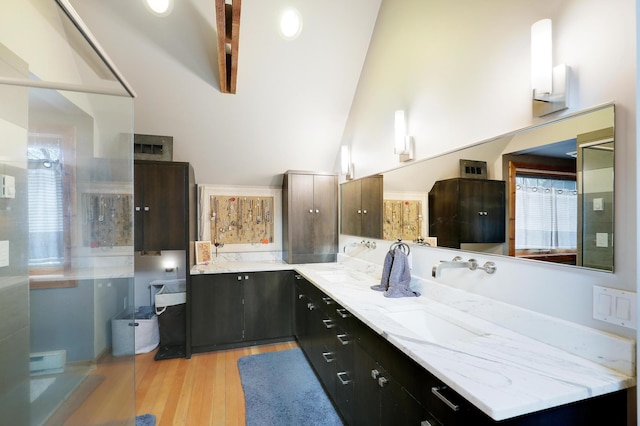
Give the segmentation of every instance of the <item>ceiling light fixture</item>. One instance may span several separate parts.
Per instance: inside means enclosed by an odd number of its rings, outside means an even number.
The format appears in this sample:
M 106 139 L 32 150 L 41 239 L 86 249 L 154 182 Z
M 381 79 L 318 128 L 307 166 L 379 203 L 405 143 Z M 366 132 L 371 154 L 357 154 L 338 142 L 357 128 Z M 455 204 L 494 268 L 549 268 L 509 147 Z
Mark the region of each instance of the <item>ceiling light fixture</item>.
M 281 33 L 285 39 L 292 40 L 298 37 L 302 29 L 302 18 L 300 14 L 297 10 L 291 8 L 285 10 L 282 14 L 280 20 L 280 29 Z
M 158 16 L 165 16 L 169 15 L 172 11 L 173 7 L 173 0 L 143 0 L 148 9 L 153 13 Z

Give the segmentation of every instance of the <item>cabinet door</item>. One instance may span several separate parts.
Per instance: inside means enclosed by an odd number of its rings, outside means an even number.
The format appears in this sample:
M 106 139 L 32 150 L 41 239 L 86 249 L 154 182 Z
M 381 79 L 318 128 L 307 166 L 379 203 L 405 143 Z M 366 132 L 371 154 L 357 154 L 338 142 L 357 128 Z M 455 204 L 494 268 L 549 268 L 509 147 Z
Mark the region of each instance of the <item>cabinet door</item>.
M 289 199 L 290 207 L 290 213 L 288 219 L 290 223 L 290 233 L 291 247 L 288 248 L 290 252 L 298 254 L 313 254 L 314 249 L 313 238 L 314 204 L 314 179 L 313 175 L 299 174 L 291 174 L 289 177 L 290 195 Z
M 191 278 L 191 341 L 193 347 L 230 343 L 242 341 L 243 333 L 242 282 L 243 275 L 233 274 L 217 274 L 215 275 L 196 275 Z
M 361 203 L 362 215 L 361 236 L 365 237 L 381 239 L 383 232 L 383 181 L 382 176 L 378 177 L 373 177 L 362 179 L 361 184 Z
M 187 236 L 188 218 L 186 213 L 187 209 L 187 201 L 188 171 L 184 164 L 168 163 L 164 164 L 136 162 L 135 167 L 134 185 L 135 209 L 135 249 L 152 251 L 167 250 L 184 250 L 187 246 Z
M 376 425 L 380 424 L 380 398 L 379 394 L 380 390 L 378 386 L 377 379 L 379 372 L 376 362 L 358 345 L 356 344 L 354 373 L 355 385 L 355 393 L 357 397 L 353 408 L 356 421 L 355 425 Z M 392 422 L 391 424 L 401 424 L 403 423 Z
M 330 175 L 316 175 L 312 177 L 314 182 L 313 191 L 314 212 L 313 217 L 313 254 L 331 254 L 336 253 L 337 249 L 337 185 L 336 176 Z
M 361 205 L 361 180 L 344 183 L 340 186 L 341 194 L 341 233 L 350 235 L 361 236 L 361 218 L 362 214 Z
M 472 180 L 461 180 L 459 196 L 460 207 L 460 241 L 470 243 L 501 243 L 505 241 L 505 185 L 503 181 Z
M 244 308 L 245 340 L 257 340 L 284 337 L 293 335 L 292 301 L 293 293 L 292 272 L 288 271 L 280 272 L 266 272 L 242 274 L 249 279 L 243 279 L 244 293 Z

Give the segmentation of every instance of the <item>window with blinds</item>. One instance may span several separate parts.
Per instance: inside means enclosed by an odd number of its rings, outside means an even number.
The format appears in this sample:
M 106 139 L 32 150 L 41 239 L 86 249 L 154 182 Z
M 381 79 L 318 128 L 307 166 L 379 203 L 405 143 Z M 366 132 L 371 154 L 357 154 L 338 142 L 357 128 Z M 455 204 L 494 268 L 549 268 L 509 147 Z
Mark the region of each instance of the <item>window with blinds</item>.
M 29 267 L 38 267 L 55 268 L 64 266 L 65 258 L 64 240 L 65 240 L 63 179 L 62 142 L 60 137 L 55 135 L 30 135 L 30 141 L 27 154 L 28 162 L 28 200 L 29 246 Z

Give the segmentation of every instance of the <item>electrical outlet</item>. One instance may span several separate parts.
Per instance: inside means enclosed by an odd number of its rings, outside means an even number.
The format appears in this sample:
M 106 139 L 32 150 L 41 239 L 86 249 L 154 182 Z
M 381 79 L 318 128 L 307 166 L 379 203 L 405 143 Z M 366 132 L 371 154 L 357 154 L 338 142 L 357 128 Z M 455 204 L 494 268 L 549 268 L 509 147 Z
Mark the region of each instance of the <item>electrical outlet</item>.
M 596 247 L 608 247 L 608 233 L 596 233 Z
M 636 293 L 627 291 L 597 286 L 593 286 L 593 318 L 629 328 L 636 329 L 637 313 L 636 304 Z

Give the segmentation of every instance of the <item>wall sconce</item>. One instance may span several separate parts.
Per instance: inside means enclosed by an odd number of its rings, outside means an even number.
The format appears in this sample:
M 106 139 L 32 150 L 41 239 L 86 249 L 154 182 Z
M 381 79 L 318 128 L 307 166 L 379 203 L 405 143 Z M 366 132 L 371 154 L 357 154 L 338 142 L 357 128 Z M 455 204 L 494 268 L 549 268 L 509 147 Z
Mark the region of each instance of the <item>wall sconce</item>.
M 413 138 L 407 135 L 405 114 L 403 110 L 397 110 L 395 113 L 395 136 L 394 153 L 399 155 L 399 162 L 405 162 L 414 159 L 414 153 Z
M 534 23 L 531 28 L 531 57 L 532 103 L 533 116 L 539 117 L 568 108 L 567 102 L 568 92 L 569 67 L 563 64 L 553 67 L 552 19 L 543 19 Z
M 344 174 L 347 180 L 351 180 L 353 177 L 352 166 L 350 156 L 350 151 L 348 145 L 341 145 L 341 173 Z
M 162 263 L 165 270 L 165 272 L 173 272 L 177 267 L 173 261 L 166 261 Z

